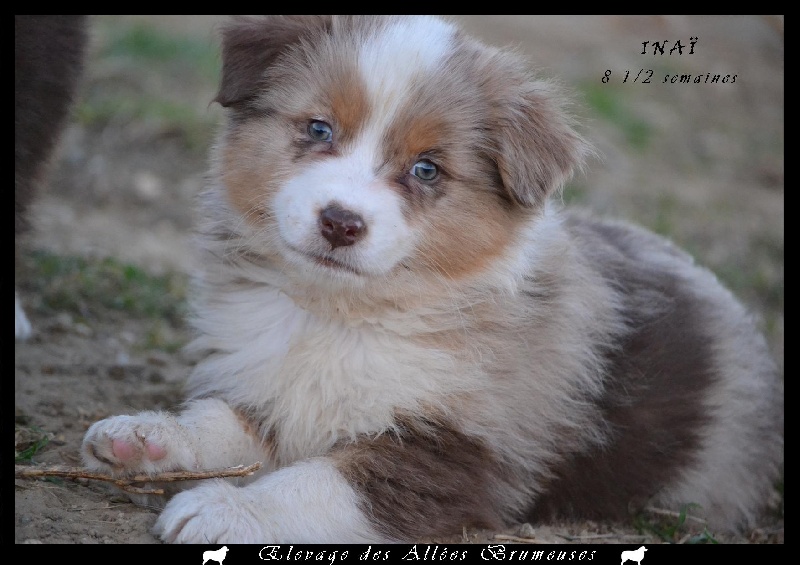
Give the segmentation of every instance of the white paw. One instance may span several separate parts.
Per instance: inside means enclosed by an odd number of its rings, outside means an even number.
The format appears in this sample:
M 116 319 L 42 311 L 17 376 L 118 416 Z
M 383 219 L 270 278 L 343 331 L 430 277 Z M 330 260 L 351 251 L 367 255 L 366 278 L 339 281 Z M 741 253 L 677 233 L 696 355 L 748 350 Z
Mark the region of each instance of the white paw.
M 18 297 L 15 292 L 15 339 L 20 340 L 24 340 L 30 337 L 32 333 L 32 326 L 25 314 L 24 310 Z
M 118 475 L 128 475 L 140 473 L 150 474 L 175 470 L 194 469 L 198 467 L 197 460 L 184 431 L 172 417 L 164 413 L 144 412 L 133 416 L 116 416 L 97 422 L 90 427 L 84 438 L 81 450 L 84 463 L 88 468 Z
M 262 543 L 273 541 L 268 530 L 266 513 L 270 511 L 256 504 L 249 496 L 247 489 L 233 486 L 222 480 L 214 480 L 178 494 L 169 502 L 155 524 L 153 533 L 168 543 Z
M 238 487 L 218 478 L 176 495 L 167 505 L 155 524 L 154 534 L 171 543 L 230 544 L 235 543 L 385 543 L 392 541 L 373 528 L 369 519 L 362 510 L 362 500 L 336 468 L 333 462 L 325 458 L 316 458 L 293 464 L 263 476 L 247 486 Z

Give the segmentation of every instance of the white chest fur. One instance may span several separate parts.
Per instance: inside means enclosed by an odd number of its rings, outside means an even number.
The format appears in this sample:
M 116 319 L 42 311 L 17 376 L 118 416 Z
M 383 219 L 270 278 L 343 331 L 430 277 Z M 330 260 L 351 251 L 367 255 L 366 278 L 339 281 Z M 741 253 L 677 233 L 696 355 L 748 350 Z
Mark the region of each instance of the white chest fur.
M 244 408 L 258 419 L 263 428 L 275 433 L 281 461 L 321 454 L 339 440 L 351 438 L 360 433 L 385 431 L 391 427 L 396 410 L 419 411 L 423 403 L 428 407 L 446 394 L 456 394 L 476 384 L 449 354 L 435 349 L 424 348 L 404 337 L 368 322 L 354 327 L 335 320 L 323 319 L 297 306 L 288 296 L 272 288 L 263 287 L 226 293 L 223 300 L 214 300 L 215 307 L 204 311 L 198 325 L 203 334 L 194 346 L 217 352 L 199 364 L 189 380 L 192 394 L 220 396 L 233 405 Z

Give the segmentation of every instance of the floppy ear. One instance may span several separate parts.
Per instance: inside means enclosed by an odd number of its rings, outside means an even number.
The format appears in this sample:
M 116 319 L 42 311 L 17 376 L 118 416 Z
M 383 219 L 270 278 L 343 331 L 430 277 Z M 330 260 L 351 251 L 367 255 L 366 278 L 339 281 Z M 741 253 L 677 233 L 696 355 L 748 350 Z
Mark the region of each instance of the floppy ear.
M 563 101 L 552 85 L 542 81 L 532 80 L 512 81 L 502 89 L 502 95 L 496 108 L 497 116 L 493 133 L 494 160 L 498 168 L 503 185 L 513 199 L 523 207 L 533 207 L 542 203 L 549 194 L 558 189 L 570 178 L 574 170 L 581 167 L 585 157 L 592 149 L 573 128 L 570 118 L 561 105 Z
M 299 42 L 305 36 L 330 29 L 331 23 L 330 16 L 299 16 L 239 17 L 224 25 L 221 32 L 222 38 L 222 76 L 219 91 L 215 100 L 225 107 L 235 106 L 245 103 L 254 97 L 263 85 L 265 71 L 286 47 Z

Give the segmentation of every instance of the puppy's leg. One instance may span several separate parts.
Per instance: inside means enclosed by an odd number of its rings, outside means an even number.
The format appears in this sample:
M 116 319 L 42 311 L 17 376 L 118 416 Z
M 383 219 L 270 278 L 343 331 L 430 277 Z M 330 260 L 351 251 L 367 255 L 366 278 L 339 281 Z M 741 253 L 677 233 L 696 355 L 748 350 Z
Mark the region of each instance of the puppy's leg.
M 419 537 L 460 532 L 463 526 L 499 527 L 503 524 L 495 487 L 500 470 L 489 450 L 456 431 L 430 425 L 425 431 L 405 426 L 401 432 L 388 432 L 337 446 L 327 456 L 306 459 L 262 477 L 247 486 L 236 488 L 223 481 L 206 482 L 194 489 L 180 493 L 172 499 L 156 522 L 155 533 L 168 542 L 195 543 L 373 543 L 409 540 Z
M 373 527 L 363 511 L 360 496 L 339 471 L 330 458 L 314 458 L 305 460 L 262 477 L 248 486 L 236 487 L 222 480 L 208 481 L 193 489 L 178 494 L 168 504 L 156 522 L 154 533 L 167 542 L 178 543 L 265 543 L 273 542 L 316 543 L 359 543 L 392 541 Z
M 212 469 L 241 464 L 248 464 L 265 458 L 265 452 L 259 440 L 241 419 L 224 401 L 217 399 L 205 399 L 191 402 L 186 409 L 178 414 L 149 411 L 130 416 L 116 416 L 97 422 L 90 427 L 84 438 L 81 450 L 85 465 L 91 469 L 111 473 L 115 475 L 152 474 L 167 471 Z
M 15 339 L 27 339 L 32 334 L 32 328 L 30 323 L 26 316 L 18 295 L 15 290 Z

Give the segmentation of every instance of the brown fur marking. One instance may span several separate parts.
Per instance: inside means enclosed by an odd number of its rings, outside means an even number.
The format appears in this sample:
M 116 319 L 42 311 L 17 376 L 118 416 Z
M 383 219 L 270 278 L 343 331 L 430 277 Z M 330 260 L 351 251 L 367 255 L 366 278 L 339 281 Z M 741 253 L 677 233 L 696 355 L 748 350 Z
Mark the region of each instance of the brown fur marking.
M 400 433 L 389 432 L 372 438 L 364 438 L 355 443 L 342 445 L 333 454 L 339 470 L 364 499 L 363 510 L 379 530 L 390 537 L 410 539 L 422 536 L 441 535 L 459 531 L 465 526 L 472 527 L 499 528 L 502 524 L 491 495 L 490 476 L 496 466 L 488 449 L 460 432 L 441 424 L 419 423 L 407 419 L 400 427 Z
M 225 107 L 236 107 L 247 106 L 264 86 L 264 72 L 285 50 L 288 46 L 297 44 L 301 39 L 329 29 L 331 21 L 329 16 L 274 16 L 269 18 L 234 18 L 222 30 L 222 57 L 224 61 L 220 89 L 215 100 Z
M 332 114 L 335 119 L 334 141 L 338 144 L 343 144 L 355 139 L 369 118 L 371 111 L 365 88 L 360 79 L 357 69 L 353 66 L 336 73 L 327 90 L 322 95 L 323 100 L 327 98 L 330 104 Z
M 239 125 L 235 132 L 231 132 L 222 154 L 222 175 L 230 202 L 246 221 L 255 224 L 262 224 L 268 211 L 267 203 L 269 191 L 276 187 L 280 169 L 276 164 L 284 160 L 283 149 L 280 144 L 266 142 L 267 130 L 264 125 L 253 121 L 248 121 Z
M 608 444 L 585 453 L 568 456 L 558 468 L 544 495 L 537 501 L 530 517 L 539 519 L 555 515 L 599 519 L 622 519 L 629 515 L 629 507 L 645 502 L 679 474 L 697 452 L 702 431 L 710 418 L 703 401 L 715 378 L 711 362 L 713 355 L 709 338 L 702 332 L 703 304 L 686 289 L 678 278 L 662 271 L 649 270 L 637 256 L 641 251 L 626 244 L 631 232 L 611 225 L 581 224 L 577 229 L 579 236 L 594 255 L 604 257 L 595 263 L 604 269 L 604 275 L 626 298 L 623 315 L 632 328 L 618 348 L 607 352 L 607 389 L 600 403 L 605 420 L 611 425 L 612 439 Z

